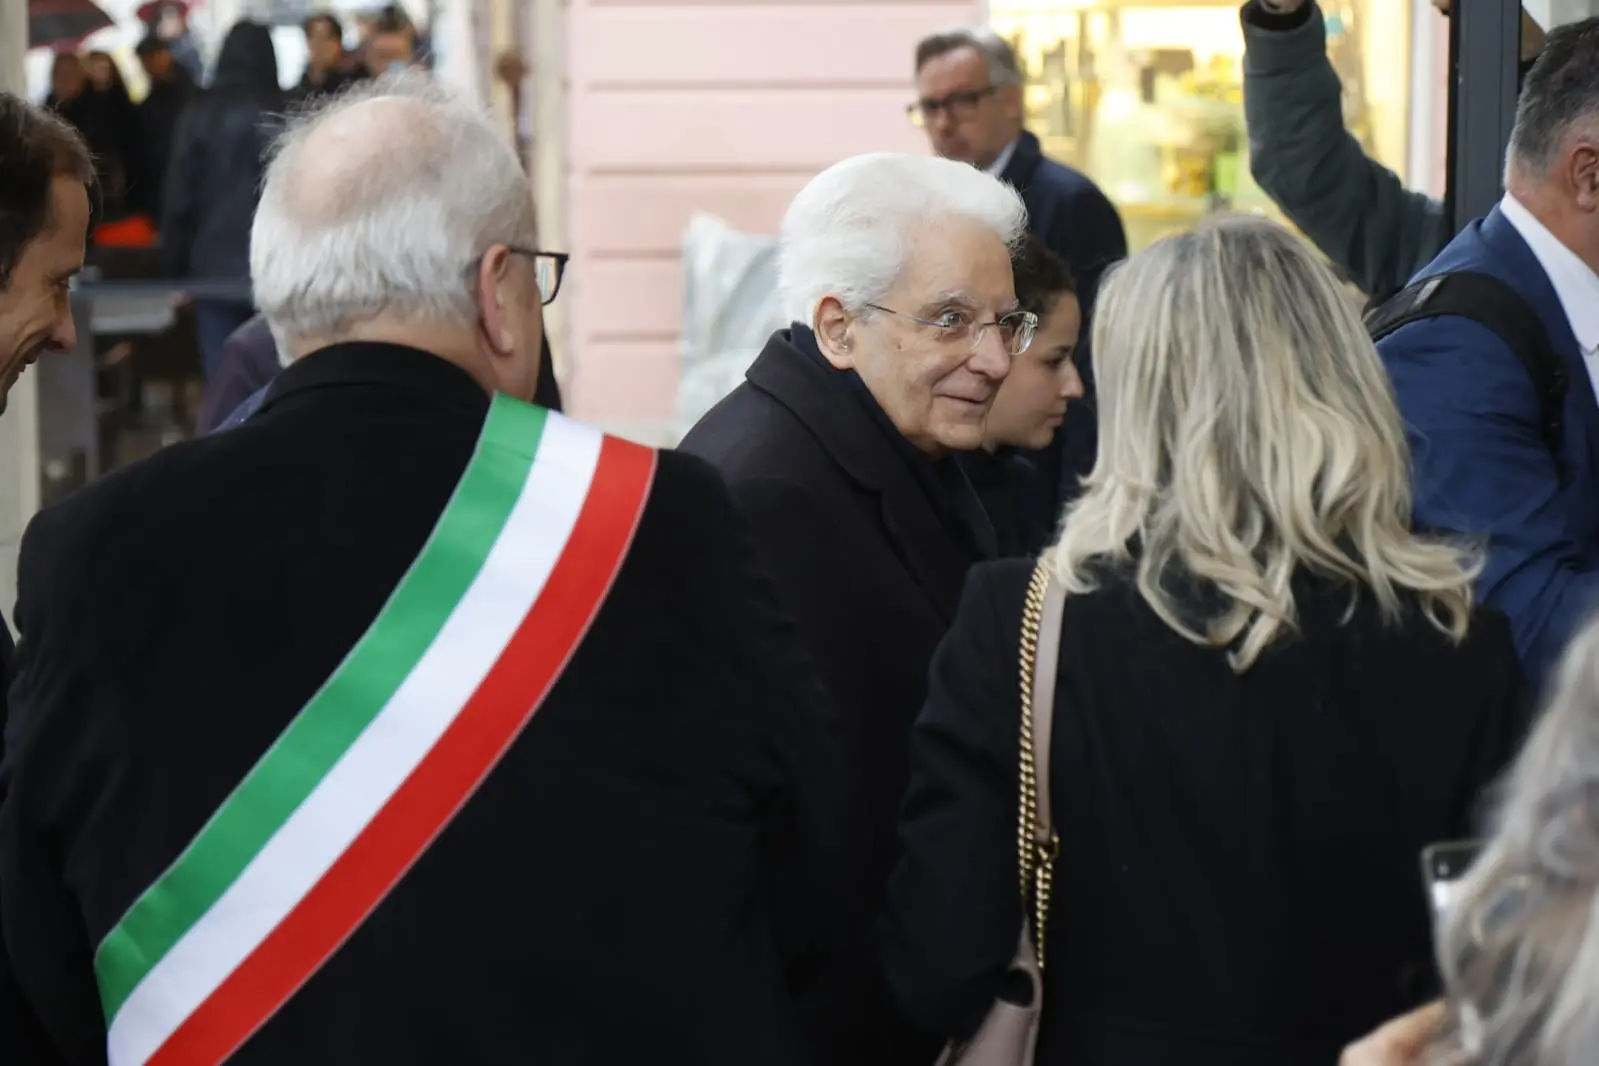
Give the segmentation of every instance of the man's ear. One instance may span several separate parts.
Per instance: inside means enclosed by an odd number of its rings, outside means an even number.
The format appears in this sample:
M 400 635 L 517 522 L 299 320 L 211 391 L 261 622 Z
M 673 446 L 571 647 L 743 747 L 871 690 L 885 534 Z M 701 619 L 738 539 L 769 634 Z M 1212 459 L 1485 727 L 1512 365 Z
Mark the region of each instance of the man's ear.
M 834 296 L 826 296 L 819 302 L 814 318 L 813 328 L 821 353 L 836 369 L 843 370 L 854 369 L 852 332 L 855 319 Z
M 505 357 L 515 351 L 515 340 L 506 311 L 507 302 L 505 288 L 509 283 L 507 278 L 510 253 L 505 245 L 495 244 L 486 251 L 479 262 L 477 274 L 478 301 L 482 312 L 483 336 L 494 350 L 494 354 Z
M 1587 141 L 1581 141 L 1570 153 L 1565 163 L 1568 180 L 1572 183 L 1573 194 L 1578 204 L 1585 212 L 1592 213 L 1599 212 L 1599 146 Z

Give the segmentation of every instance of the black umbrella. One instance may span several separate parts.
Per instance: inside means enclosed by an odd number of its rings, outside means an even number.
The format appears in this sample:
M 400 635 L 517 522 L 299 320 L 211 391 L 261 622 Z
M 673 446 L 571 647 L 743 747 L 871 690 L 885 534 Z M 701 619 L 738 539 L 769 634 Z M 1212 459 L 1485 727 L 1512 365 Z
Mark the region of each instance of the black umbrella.
M 76 44 L 91 33 L 114 24 L 112 19 L 91 0 L 29 0 L 29 48 Z

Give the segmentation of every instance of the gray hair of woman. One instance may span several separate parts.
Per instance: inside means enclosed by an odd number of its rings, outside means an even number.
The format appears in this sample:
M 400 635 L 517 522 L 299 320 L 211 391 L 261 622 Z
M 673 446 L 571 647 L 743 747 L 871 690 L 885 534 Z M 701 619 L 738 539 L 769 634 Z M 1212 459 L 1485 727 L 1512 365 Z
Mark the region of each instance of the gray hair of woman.
M 1480 1066 L 1589 1066 L 1599 1060 L 1599 888 L 1599 624 L 1591 624 L 1568 646 L 1549 704 L 1503 785 L 1493 835 L 1441 923 L 1438 936 L 1439 960 L 1453 1020 L 1432 1060 L 1440 1064 Z
M 1100 421 L 1099 457 L 1048 556 L 1062 585 L 1074 594 L 1094 587 L 1097 561 L 1129 562 L 1135 542 L 1138 591 L 1170 628 L 1197 644 L 1226 649 L 1234 671 L 1245 672 L 1266 648 L 1298 626 L 1291 578 L 1302 568 L 1342 580 L 1355 592 L 1369 592 L 1387 618 L 1396 619 L 1410 603 L 1456 641 L 1465 635 L 1480 556 L 1466 546 L 1413 534 L 1408 446 L 1391 383 L 1357 313 L 1329 268 L 1296 236 L 1261 218 L 1230 216 L 1205 221 L 1192 232 L 1164 238 L 1112 270 L 1098 297 L 1092 341 Z M 1215 588 L 1224 606 L 1201 625 L 1190 617 L 1165 579 L 1184 572 Z

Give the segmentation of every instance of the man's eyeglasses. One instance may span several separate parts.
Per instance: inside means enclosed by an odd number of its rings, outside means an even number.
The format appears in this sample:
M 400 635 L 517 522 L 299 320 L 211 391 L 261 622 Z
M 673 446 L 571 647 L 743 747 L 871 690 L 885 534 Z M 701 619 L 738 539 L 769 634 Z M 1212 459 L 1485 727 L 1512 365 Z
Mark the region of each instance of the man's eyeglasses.
M 936 330 L 940 340 L 953 344 L 968 342 L 970 351 L 975 352 L 989 328 L 997 329 L 1002 346 L 1012 356 L 1025 352 L 1032 342 L 1038 323 L 1037 315 L 1023 311 L 1014 311 L 987 322 L 978 321 L 966 312 L 954 310 L 944 312 L 938 319 L 927 319 L 868 302 L 867 307 L 902 318 Z
M 563 252 L 549 252 L 512 245 L 507 245 L 507 250 L 513 254 L 524 256 L 533 260 L 538 288 L 540 292 L 542 305 L 547 306 L 553 302 L 559 291 L 570 255 Z
M 997 86 L 991 85 L 979 90 L 970 90 L 951 93 L 941 98 L 925 98 L 907 105 L 907 114 L 913 124 L 919 127 L 924 126 L 936 118 L 939 112 L 946 111 L 952 119 L 959 121 L 972 117 L 981 100 L 997 91 Z

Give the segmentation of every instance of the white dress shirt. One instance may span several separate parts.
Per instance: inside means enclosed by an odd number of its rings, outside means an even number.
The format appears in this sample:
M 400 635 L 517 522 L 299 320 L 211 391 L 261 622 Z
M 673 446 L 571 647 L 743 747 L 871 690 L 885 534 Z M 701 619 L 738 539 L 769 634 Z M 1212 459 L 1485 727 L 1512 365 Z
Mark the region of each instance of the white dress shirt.
M 986 173 L 997 178 L 1002 177 L 1004 171 L 1009 164 L 1015 152 L 1020 140 L 1019 136 L 1007 145 L 990 165 L 984 168 Z
M 1527 208 L 1507 192 L 1500 203 L 1501 212 L 1526 242 L 1548 277 L 1558 297 L 1583 356 L 1592 386 L 1599 398 L 1599 275 L 1543 225 Z

